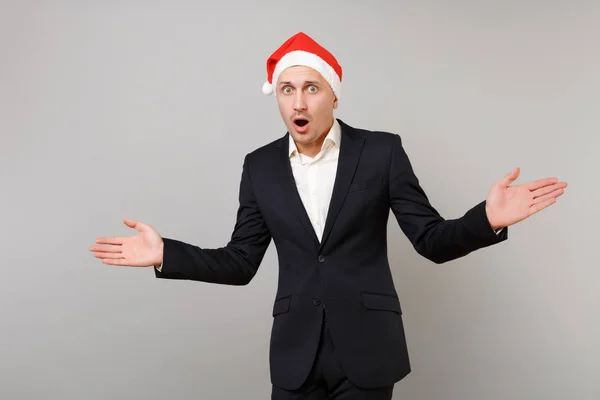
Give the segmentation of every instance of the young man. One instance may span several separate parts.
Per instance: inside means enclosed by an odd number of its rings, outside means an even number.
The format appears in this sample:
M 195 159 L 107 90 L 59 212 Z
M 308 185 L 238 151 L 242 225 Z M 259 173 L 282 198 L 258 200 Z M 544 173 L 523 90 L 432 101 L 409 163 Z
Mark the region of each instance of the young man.
M 563 193 L 566 183 L 549 178 L 515 186 L 509 186 L 518 176 L 518 168 L 495 183 L 484 200 L 455 220 L 444 220 L 429 202 L 415 175 L 398 135 L 355 128 L 334 117 L 340 96 L 342 69 L 333 55 L 305 34 L 299 33 L 288 39 L 267 61 L 267 81 L 262 88 L 265 94 L 275 93 L 280 113 L 288 131 L 283 137 L 248 154 L 244 159 L 239 196 L 239 207 L 234 231 L 228 244 L 219 249 L 205 249 L 173 239 L 162 238 L 150 225 L 126 219 L 124 223 L 140 232 L 133 237 L 98 238 L 90 250 L 107 265 L 154 266 L 157 278 L 185 279 L 234 285 L 247 285 L 255 274 L 272 239 L 276 246 L 280 266 L 278 288 L 272 312 L 274 318 L 270 346 L 272 399 L 391 399 L 394 384 L 410 372 L 401 309 L 388 263 L 386 233 L 389 211 L 393 212 L 402 230 L 419 254 L 436 263 L 441 263 L 464 256 L 475 250 L 507 240 L 508 227 L 551 205 Z

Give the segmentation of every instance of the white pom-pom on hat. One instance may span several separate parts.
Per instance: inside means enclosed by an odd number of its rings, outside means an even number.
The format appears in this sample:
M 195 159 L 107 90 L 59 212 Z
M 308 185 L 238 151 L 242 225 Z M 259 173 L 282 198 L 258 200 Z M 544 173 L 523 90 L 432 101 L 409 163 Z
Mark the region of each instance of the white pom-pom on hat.
M 262 89 L 263 94 L 268 95 L 272 94 L 273 92 L 273 85 L 272 85 L 268 81 L 264 82 Z

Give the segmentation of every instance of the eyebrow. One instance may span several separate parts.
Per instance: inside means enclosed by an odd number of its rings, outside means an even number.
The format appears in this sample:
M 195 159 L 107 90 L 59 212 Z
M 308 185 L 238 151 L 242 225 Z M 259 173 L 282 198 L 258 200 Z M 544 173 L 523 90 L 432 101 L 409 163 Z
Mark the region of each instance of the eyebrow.
M 315 85 L 320 85 L 320 83 L 319 81 L 315 81 L 309 80 L 304 82 L 303 85 L 311 84 Z M 290 81 L 283 81 L 279 83 L 280 87 L 282 85 L 292 85 L 292 82 Z

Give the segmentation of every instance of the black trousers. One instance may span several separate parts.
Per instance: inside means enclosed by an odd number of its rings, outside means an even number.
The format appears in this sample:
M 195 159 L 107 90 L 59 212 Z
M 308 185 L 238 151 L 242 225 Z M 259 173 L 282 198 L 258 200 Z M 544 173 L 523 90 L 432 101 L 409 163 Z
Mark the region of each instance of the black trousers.
M 293 391 L 288 391 L 273 385 L 271 400 L 327 400 L 331 399 L 340 400 L 392 400 L 393 387 L 375 389 L 367 390 L 358 388 L 348 381 L 335 356 L 335 347 L 328 328 L 325 313 L 318 352 L 312 369 L 307 379 L 300 389 Z

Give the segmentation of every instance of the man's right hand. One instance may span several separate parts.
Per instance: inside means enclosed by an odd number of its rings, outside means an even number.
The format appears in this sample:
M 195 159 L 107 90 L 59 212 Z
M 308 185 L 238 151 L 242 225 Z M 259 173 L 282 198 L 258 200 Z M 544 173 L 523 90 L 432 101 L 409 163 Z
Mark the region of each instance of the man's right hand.
M 94 257 L 101 259 L 103 263 L 110 265 L 140 267 L 161 266 L 163 259 L 163 248 L 164 244 L 161 236 L 151 226 L 138 221 L 128 219 L 124 219 L 124 223 L 129 227 L 137 230 L 140 232 L 134 236 L 122 237 L 102 237 L 96 239 L 96 244 L 90 247 L 90 251 L 94 253 Z

